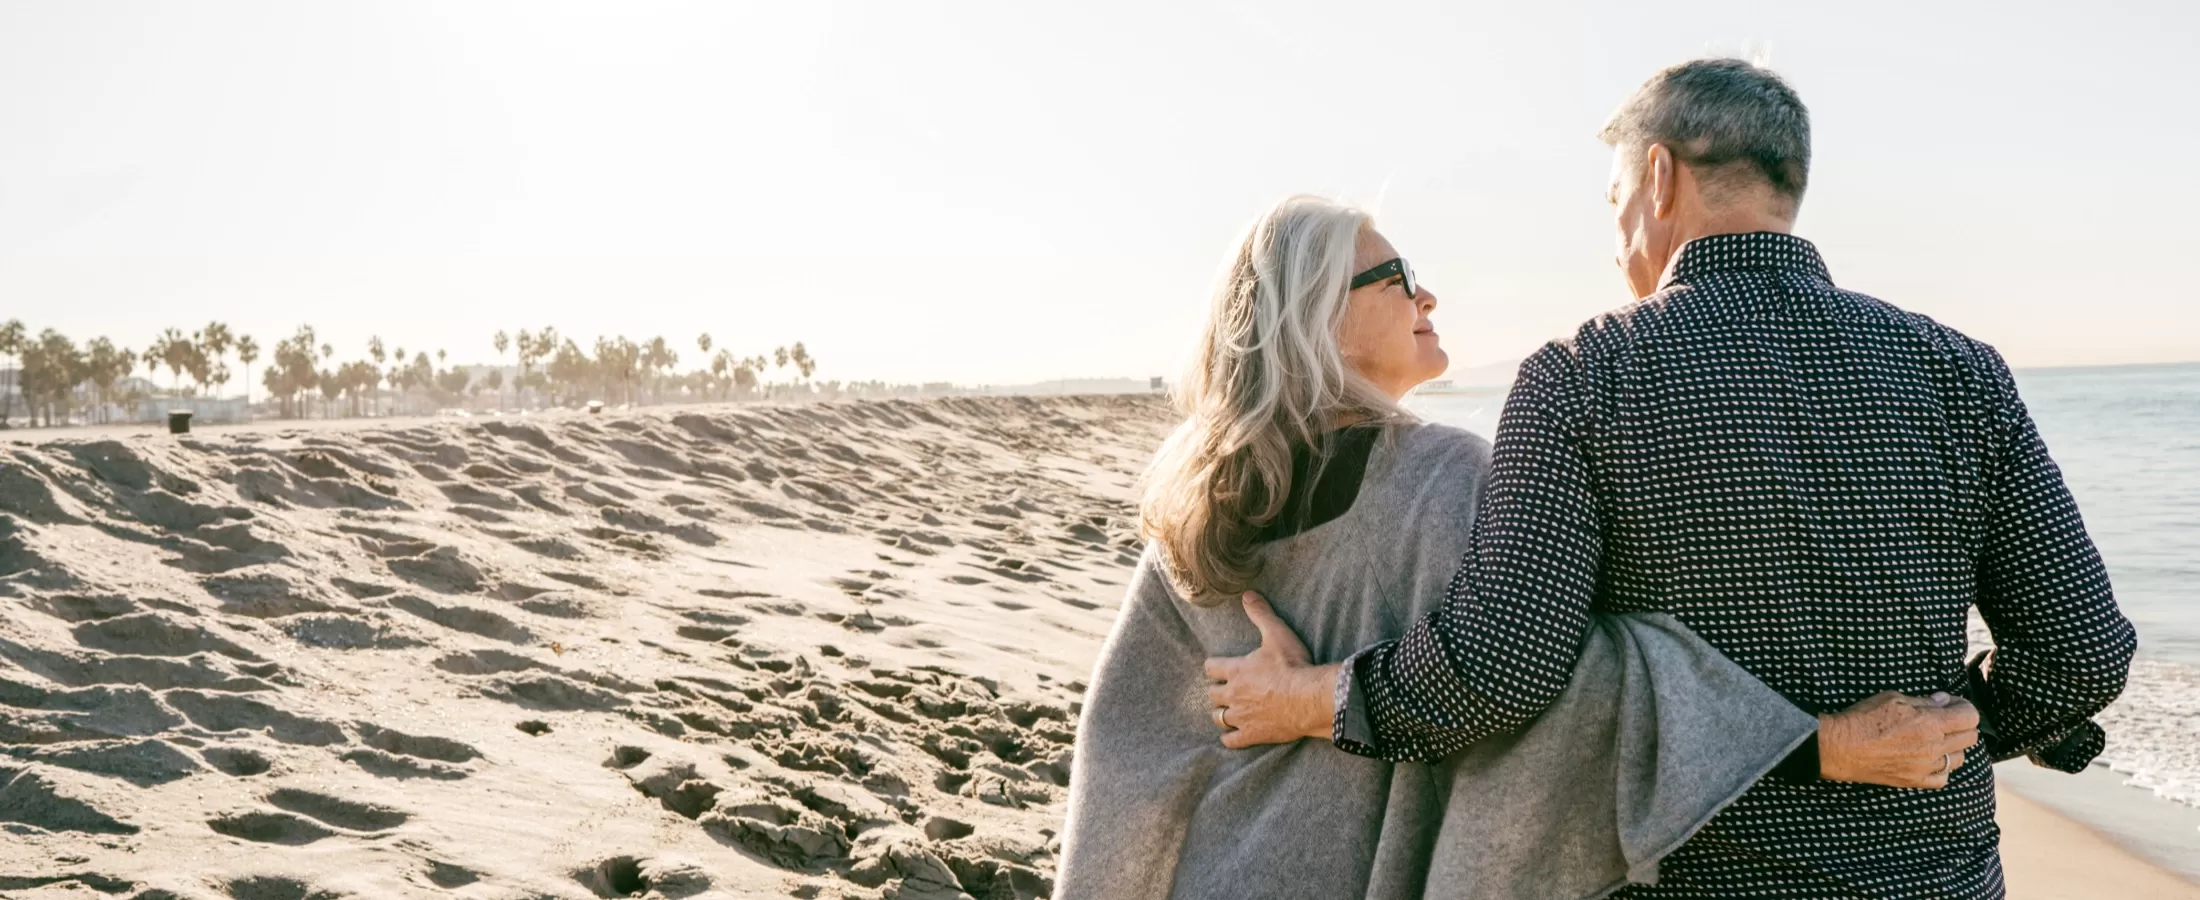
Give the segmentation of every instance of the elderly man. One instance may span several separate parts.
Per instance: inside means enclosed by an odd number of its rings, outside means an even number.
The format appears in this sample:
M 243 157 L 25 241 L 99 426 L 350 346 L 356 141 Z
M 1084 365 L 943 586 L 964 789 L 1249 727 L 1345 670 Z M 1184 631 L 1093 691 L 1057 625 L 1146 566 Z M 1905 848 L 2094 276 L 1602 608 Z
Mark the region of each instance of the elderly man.
M 1599 317 L 1524 361 L 1498 427 L 1491 480 L 1469 550 L 1441 606 L 1399 640 L 1369 647 L 1339 665 L 1313 666 L 1259 597 L 1246 602 L 1269 641 L 1253 656 L 1209 662 L 1232 747 L 1326 736 L 1348 751 L 1395 760 L 1432 759 L 1535 720 L 1569 681 L 1590 611 L 1666 611 L 1806 712 L 1838 711 L 1885 692 L 1961 694 L 1979 707 L 1983 747 L 1946 757 L 1945 787 L 1902 790 L 1843 778 L 1855 760 L 1821 759 L 1816 772 L 1787 765 L 1752 788 L 1665 860 L 1658 884 L 1629 887 L 1627 897 L 2001 897 L 1991 761 L 2028 755 L 2037 763 L 2075 772 L 2101 750 L 2103 735 L 2088 719 L 2120 694 L 2135 642 L 2077 510 L 1995 350 L 1931 320 L 1836 286 L 1813 244 L 1789 234 L 1808 178 L 1809 128 L 1805 106 L 1776 74 L 1735 59 L 1687 62 L 1658 73 L 1621 107 L 1600 136 L 1616 150 L 1610 197 L 1617 216 L 1621 266 L 1639 303 Z M 1992 631 L 1999 650 L 1967 663 L 1966 614 L 1975 606 Z M 1822 730 L 1853 726 L 1853 717 L 1821 716 Z

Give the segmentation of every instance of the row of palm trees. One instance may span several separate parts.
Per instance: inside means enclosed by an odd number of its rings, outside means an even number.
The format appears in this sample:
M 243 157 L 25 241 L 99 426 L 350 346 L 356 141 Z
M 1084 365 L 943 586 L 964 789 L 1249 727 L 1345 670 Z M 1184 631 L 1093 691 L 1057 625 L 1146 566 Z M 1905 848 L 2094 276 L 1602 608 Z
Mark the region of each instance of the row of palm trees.
M 639 343 L 624 337 L 597 337 L 588 351 L 550 327 L 494 334 L 499 367 L 450 367 L 446 350 L 410 352 L 372 336 L 362 358 L 338 362 L 334 345 L 321 341 L 309 325 L 269 347 L 261 377 L 272 411 L 283 418 L 357 416 L 431 412 L 494 394 L 499 409 L 579 405 L 590 400 L 632 404 L 769 397 L 809 392 L 817 363 L 802 343 L 774 348 L 768 354 L 740 357 L 702 333 L 694 342 L 707 364 L 680 373 L 678 351 L 662 336 Z M 0 357 L 14 364 L 0 370 L 0 427 L 8 427 L 19 394 L 32 424 L 106 421 L 164 393 L 173 397 L 221 396 L 234 374 L 227 361 L 234 356 L 244 373 L 245 405 L 250 410 L 251 373 L 262 357 L 261 344 L 217 321 L 189 334 L 167 328 L 140 352 L 120 347 L 103 336 L 81 346 L 49 327 L 33 336 L 19 319 L 0 323 Z M 797 379 L 775 384 L 764 381 L 765 372 L 792 368 Z M 507 382 L 502 361 L 515 350 L 519 374 Z M 165 393 L 155 380 L 163 367 L 169 371 Z M 141 365 L 147 373 L 144 381 L 128 378 Z

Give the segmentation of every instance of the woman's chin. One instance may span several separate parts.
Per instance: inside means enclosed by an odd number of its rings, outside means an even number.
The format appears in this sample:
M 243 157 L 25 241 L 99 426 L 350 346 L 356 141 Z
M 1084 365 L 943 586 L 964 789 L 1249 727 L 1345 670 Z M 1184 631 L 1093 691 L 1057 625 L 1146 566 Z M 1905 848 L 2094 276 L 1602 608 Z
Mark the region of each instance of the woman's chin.
M 1432 339 L 1431 345 L 1423 348 L 1422 357 L 1427 366 L 1423 369 L 1427 373 L 1427 379 L 1434 379 L 1440 377 L 1448 370 L 1450 361 L 1447 353 L 1439 346 L 1435 346 Z

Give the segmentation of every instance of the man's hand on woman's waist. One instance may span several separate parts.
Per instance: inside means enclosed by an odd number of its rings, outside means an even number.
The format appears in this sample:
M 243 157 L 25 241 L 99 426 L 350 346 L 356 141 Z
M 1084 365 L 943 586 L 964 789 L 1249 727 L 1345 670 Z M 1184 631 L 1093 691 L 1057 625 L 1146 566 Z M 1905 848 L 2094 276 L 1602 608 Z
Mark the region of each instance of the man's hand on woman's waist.
M 1246 656 L 1208 658 L 1204 671 L 1209 680 L 1210 720 L 1222 731 L 1222 744 L 1232 749 L 1289 742 L 1304 738 L 1330 739 L 1335 715 L 1336 664 L 1314 666 L 1302 641 L 1259 594 L 1247 591 L 1242 598 L 1244 610 L 1261 635 L 1261 646 Z
M 1842 711 L 1819 716 L 1815 776 L 1827 780 L 1921 789 L 1941 789 L 1978 742 L 1979 713 L 1968 701 L 1942 693 L 1922 699 L 1891 691 L 1880 693 Z M 1212 722 L 1221 732 L 1224 746 L 1234 749 L 1313 738 L 1330 739 L 1335 727 L 1337 665 L 1314 665 L 1302 641 L 1259 594 L 1247 591 L 1242 598 L 1244 611 L 1261 636 L 1261 646 L 1246 656 L 1209 658 L 1205 663 Z

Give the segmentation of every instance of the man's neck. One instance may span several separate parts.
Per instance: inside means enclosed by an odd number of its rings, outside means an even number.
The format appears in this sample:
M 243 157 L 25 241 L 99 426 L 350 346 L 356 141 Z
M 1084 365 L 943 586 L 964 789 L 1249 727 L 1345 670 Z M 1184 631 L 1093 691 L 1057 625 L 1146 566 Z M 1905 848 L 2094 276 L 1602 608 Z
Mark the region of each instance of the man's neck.
M 1730 210 L 1709 215 L 1697 220 L 1678 223 L 1675 233 L 1673 250 L 1676 255 L 1681 247 L 1696 239 L 1718 235 L 1766 232 L 1789 234 L 1793 229 L 1793 220 L 1754 210 Z

